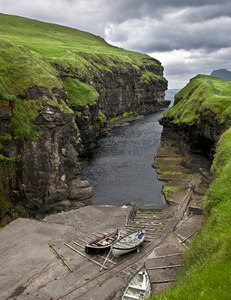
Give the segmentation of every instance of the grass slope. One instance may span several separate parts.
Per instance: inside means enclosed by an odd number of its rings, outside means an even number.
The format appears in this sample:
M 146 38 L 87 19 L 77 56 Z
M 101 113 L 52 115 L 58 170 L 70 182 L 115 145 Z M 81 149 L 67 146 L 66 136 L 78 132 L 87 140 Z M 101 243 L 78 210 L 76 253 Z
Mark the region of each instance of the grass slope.
M 33 123 L 42 107 L 42 101 L 49 101 L 52 106 L 61 106 L 53 96 L 53 99 L 45 97 L 36 101 L 25 101 L 25 93 L 28 89 L 36 86 L 45 88 L 52 94 L 52 89 L 57 88 L 65 88 L 70 97 L 67 104 L 62 103 L 62 110 L 68 114 L 73 113 L 69 107 L 75 107 L 95 104 L 99 96 L 96 90 L 96 86 L 92 84 L 93 71 L 99 69 L 111 72 L 110 67 L 115 67 L 127 70 L 128 66 L 140 71 L 140 66 L 147 64 L 152 64 L 158 68 L 160 64 L 157 60 L 153 59 L 146 55 L 118 48 L 106 43 L 104 39 L 86 32 L 71 28 L 20 17 L 0 14 L 0 99 L 8 101 L 15 101 L 12 129 L 19 129 L 15 133 L 17 138 L 29 137 L 34 138 L 36 134 L 33 128 Z M 157 76 L 151 72 L 145 73 L 143 70 L 144 75 L 140 80 L 160 82 L 161 81 L 167 81 L 161 76 Z M 61 82 L 57 67 L 62 70 L 62 75 L 67 78 Z
M 203 227 L 196 235 L 191 246 L 186 252 L 184 256 L 184 262 L 185 266 L 184 270 L 173 287 L 169 290 L 161 294 L 148 298 L 151 299 L 163 299 L 167 300 L 180 299 L 190 300 L 207 299 L 216 299 L 222 300 L 230 299 L 231 291 L 230 279 L 231 277 L 231 131 L 230 124 L 231 82 L 213 77 L 199 75 L 192 80 L 186 87 L 177 94 L 178 100 L 181 99 L 174 107 L 169 109 L 165 114 L 172 117 L 172 122 L 183 122 L 190 123 L 194 122 L 193 116 L 199 122 L 198 112 L 201 111 L 205 113 L 212 110 L 217 119 L 228 128 L 221 136 L 216 148 L 216 152 L 211 169 L 216 175 L 215 180 L 211 183 L 204 199 L 204 209 L 208 211 L 208 216 Z
M 103 68 L 106 69 L 111 65 L 120 65 L 125 67 L 125 64 L 130 63 L 135 67 L 145 63 L 144 59 L 148 59 L 149 63 L 159 65 L 158 61 L 150 58 L 149 56 L 115 47 L 107 43 L 101 38 L 86 32 L 71 28 L 53 24 L 38 21 L 25 18 L 0 14 L 0 36 L 1 62 L 0 66 L 1 76 L 1 83 L 4 84 L 9 93 L 18 93 L 20 89 L 35 85 L 51 88 L 53 84 L 58 87 L 62 84 L 57 81 L 57 73 L 51 66 L 58 64 L 70 73 L 72 72 L 76 74 L 87 73 L 89 69 Z
M 227 128 L 230 126 L 231 118 L 231 96 L 230 98 L 231 90 L 231 82 L 229 81 L 210 76 L 204 75 L 197 75 L 181 90 L 176 94 L 175 98 L 178 103 L 169 109 L 165 112 L 164 116 L 171 118 L 173 123 L 184 123 L 191 124 L 200 122 L 200 115 L 201 113 L 205 115 L 209 113 L 213 114 L 220 124 L 225 124 Z

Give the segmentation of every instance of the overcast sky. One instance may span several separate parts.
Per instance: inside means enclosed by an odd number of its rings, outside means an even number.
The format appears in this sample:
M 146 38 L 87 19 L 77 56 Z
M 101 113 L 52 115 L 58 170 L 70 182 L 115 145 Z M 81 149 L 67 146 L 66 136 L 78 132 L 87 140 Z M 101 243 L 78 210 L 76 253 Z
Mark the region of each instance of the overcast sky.
M 188 83 L 191 78 L 198 74 L 209 74 L 214 70 L 223 68 L 231 71 L 231 0 L 128 0 L 0 0 L 0 12 L 3 13 L 21 16 L 72 27 L 101 36 L 109 43 L 130 50 L 145 53 L 159 60 L 164 68 L 164 75 L 169 83 L 169 89 L 182 88 Z

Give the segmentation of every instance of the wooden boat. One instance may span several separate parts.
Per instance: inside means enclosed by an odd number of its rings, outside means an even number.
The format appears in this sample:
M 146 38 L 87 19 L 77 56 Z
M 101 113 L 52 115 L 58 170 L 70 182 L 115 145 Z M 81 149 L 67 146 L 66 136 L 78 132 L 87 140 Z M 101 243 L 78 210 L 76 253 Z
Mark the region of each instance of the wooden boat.
M 143 299 L 147 297 L 151 294 L 151 281 L 145 265 L 130 279 L 130 280 L 124 290 L 121 297 L 121 300 L 141 299 Z
M 111 247 L 115 242 L 119 240 L 120 236 L 120 233 L 118 229 L 117 230 L 107 235 L 102 236 L 102 237 L 97 239 L 90 242 L 85 245 L 85 250 L 87 254 L 91 254 L 93 253 L 97 254 L 99 253 L 103 253 Z
M 112 245 L 112 252 L 115 257 L 119 257 L 119 256 L 127 253 L 132 251 L 136 249 L 141 245 L 145 238 L 146 234 L 146 230 L 145 229 L 139 230 L 125 236 L 121 239 Z

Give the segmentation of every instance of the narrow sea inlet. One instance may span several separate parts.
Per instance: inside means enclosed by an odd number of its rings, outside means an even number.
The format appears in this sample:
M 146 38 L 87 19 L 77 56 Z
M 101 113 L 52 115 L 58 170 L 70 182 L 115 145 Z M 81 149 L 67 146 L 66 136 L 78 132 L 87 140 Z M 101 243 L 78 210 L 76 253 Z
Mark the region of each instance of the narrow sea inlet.
M 163 183 L 158 180 L 156 172 L 152 165 L 157 150 L 160 144 L 160 140 L 162 127 L 157 120 L 162 117 L 164 110 L 159 110 L 157 112 L 145 115 L 143 119 L 132 121 L 129 125 L 120 127 L 114 127 L 106 137 L 100 139 L 96 148 L 92 151 L 90 156 L 82 164 L 82 180 L 88 180 L 95 190 L 95 194 L 93 197 L 93 205 L 116 205 L 121 206 L 129 203 L 136 204 L 138 208 L 163 208 L 167 206 L 164 198 L 161 192 Z M 166 100 L 173 100 L 169 97 L 174 97 L 174 93 L 170 93 L 166 92 Z

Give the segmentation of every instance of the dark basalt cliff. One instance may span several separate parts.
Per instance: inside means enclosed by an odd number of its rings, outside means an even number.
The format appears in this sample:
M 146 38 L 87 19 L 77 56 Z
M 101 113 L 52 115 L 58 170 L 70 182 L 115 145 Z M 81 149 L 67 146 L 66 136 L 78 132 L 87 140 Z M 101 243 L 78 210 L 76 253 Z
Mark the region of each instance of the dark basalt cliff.
M 1 39 L 1 54 L 4 64 L 1 70 L 0 93 L 0 218 L 19 214 L 23 210 L 31 216 L 42 216 L 49 212 L 67 210 L 84 206 L 92 203 L 93 189 L 88 182 L 81 180 L 81 171 L 78 156 L 82 151 L 94 147 L 100 134 L 107 132 L 107 124 L 110 119 L 126 113 L 152 111 L 168 106 L 169 102 L 164 100 L 165 91 L 167 87 L 167 82 L 163 75 L 163 68 L 158 61 L 147 56 L 136 58 L 121 59 L 121 55 L 116 57 L 116 48 L 113 55 L 84 53 L 77 54 L 73 51 L 69 59 L 65 54 L 63 60 L 55 57 L 50 59 L 7 40 Z M 100 39 L 106 49 L 110 46 Z

